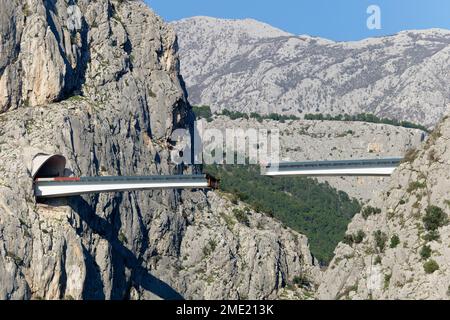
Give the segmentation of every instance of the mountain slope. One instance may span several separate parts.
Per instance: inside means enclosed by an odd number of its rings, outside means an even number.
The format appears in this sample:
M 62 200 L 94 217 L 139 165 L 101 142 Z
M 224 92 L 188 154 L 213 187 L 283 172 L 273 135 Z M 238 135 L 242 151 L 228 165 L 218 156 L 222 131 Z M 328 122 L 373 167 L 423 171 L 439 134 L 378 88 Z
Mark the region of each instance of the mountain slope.
M 182 73 L 186 75 L 185 79 L 192 103 L 211 105 L 214 111 L 226 109 L 250 112 L 268 113 L 272 112 L 299 115 L 307 113 L 354 114 L 365 112 L 416 122 L 431 126 L 439 120 L 450 101 L 449 79 L 450 61 L 450 31 L 437 29 L 418 31 L 405 31 L 393 36 L 363 40 L 358 42 L 338 43 L 318 38 L 290 35 L 267 29 L 267 25 L 260 26 L 258 32 L 240 32 L 247 21 L 225 20 L 201 17 L 197 17 L 172 23 L 179 37 Z M 264 32 L 267 36 L 261 37 Z
M 318 292 L 318 297 L 322 299 L 370 299 L 450 299 L 450 254 L 449 245 L 450 235 L 449 212 L 450 186 L 449 182 L 450 156 L 450 119 L 447 115 L 438 126 L 425 145 L 415 152 L 409 154 L 407 160 L 394 174 L 388 189 L 370 203 L 371 207 L 381 210 L 363 209 L 362 213 L 355 216 L 347 231 L 347 241 L 339 245 L 335 252 L 335 257 L 326 272 Z M 355 242 L 353 236 L 362 232 L 366 235 Z
M 176 167 L 170 160 L 169 137 L 175 128 L 190 128 L 194 119 L 180 74 L 175 33 L 141 1 L 76 1 L 0 0 L 0 224 L 0 299 L 230 299 L 245 298 L 256 299 L 277 298 L 289 288 L 289 296 L 304 297 L 309 289 L 292 287 L 295 277 L 308 278 L 313 287 L 318 270 L 308 249 L 308 239 L 264 215 L 250 210 L 246 226 L 235 219 L 232 210 L 242 208 L 242 204 L 231 202 L 213 192 L 168 190 L 90 195 L 36 202 L 33 192 L 31 160 L 37 153 L 62 154 L 67 158 L 67 171 L 77 176 L 158 175 L 174 174 Z
M 270 177 L 261 176 L 260 167 L 254 166 L 226 165 L 228 166 L 207 166 L 206 171 L 221 180 L 221 190 L 231 193 L 258 211 L 268 212 L 280 221 L 287 227 L 307 236 L 310 241 L 311 252 L 321 264 L 328 264 L 333 256 L 334 247 L 343 239 L 346 228 L 350 220 L 361 208 L 360 204 L 345 193 L 334 189 L 327 184 L 318 182 L 308 178 L 288 177 L 274 179 Z

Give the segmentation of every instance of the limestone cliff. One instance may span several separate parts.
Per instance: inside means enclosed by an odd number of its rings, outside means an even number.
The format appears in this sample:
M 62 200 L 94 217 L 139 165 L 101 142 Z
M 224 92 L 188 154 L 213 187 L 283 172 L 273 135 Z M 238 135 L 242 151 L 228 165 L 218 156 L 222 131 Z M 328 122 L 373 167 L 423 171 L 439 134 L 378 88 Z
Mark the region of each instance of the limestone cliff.
M 450 253 L 449 249 L 450 227 L 448 222 L 450 191 L 449 177 L 450 161 L 450 119 L 446 116 L 422 148 L 408 154 L 407 159 L 393 175 L 389 188 L 353 219 L 348 229 L 345 243 L 341 243 L 335 251 L 336 255 L 324 276 L 323 281 L 318 291 L 318 299 L 333 299 L 446 299 L 450 298 Z
M 248 298 L 259 299 L 283 296 L 306 297 L 319 276 L 308 248 L 308 242 L 305 237 L 282 227 L 279 223 L 213 192 L 193 191 L 159 191 L 93 195 L 36 203 L 33 193 L 30 163 L 32 156 L 40 152 L 64 154 L 68 160 L 68 169 L 76 176 L 172 174 L 175 170 L 170 160 L 168 139 L 173 129 L 191 127 L 193 118 L 180 74 L 175 33 L 141 1 L 85 0 L 72 1 L 0 0 L 0 197 L 0 299 L 99 299 Z M 312 286 L 299 288 L 292 285 L 294 277 L 308 279 Z M 236 212 L 244 212 L 248 220 L 236 219 Z

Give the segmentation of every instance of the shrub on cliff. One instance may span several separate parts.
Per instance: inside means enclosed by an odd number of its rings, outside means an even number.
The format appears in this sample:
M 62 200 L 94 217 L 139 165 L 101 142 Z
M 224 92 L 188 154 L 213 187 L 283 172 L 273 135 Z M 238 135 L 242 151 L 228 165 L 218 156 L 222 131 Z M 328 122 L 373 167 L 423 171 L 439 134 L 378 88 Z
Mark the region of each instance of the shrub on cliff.
M 426 209 L 426 213 L 424 217 L 423 218 L 423 222 L 426 229 L 426 230 L 431 231 L 437 230 L 439 228 L 446 225 L 448 222 L 448 218 L 446 213 L 440 208 L 436 206 L 431 206 Z

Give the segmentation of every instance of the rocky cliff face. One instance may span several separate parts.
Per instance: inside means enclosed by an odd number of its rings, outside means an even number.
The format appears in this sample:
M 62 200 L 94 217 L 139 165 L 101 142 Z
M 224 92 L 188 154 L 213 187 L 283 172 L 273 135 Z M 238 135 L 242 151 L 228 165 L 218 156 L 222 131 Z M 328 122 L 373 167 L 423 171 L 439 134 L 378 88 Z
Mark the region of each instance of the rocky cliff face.
M 281 293 L 290 297 L 307 295 L 319 276 L 308 249 L 307 238 L 283 228 L 280 224 L 212 192 L 192 191 L 160 191 L 94 195 L 35 203 L 31 175 L 31 158 L 39 152 L 64 154 L 68 160 L 68 169 L 76 176 L 169 174 L 175 171 L 170 159 L 168 139 L 173 129 L 191 127 L 193 119 L 179 70 L 175 32 L 140 1 L 74 1 L 0 0 L 0 109 L 0 232 L 0 299 L 96 299 L 251 298 L 255 299 L 279 297 Z M 291 285 L 295 276 L 308 278 L 313 285 L 309 288 L 296 288 Z M 236 210 L 242 210 L 248 218 L 244 221 L 236 219 Z
M 402 157 L 411 149 L 419 147 L 424 133 L 419 130 L 388 125 L 357 122 L 313 121 L 288 121 L 284 123 L 268 120 L 261 122 L 251 119 L 232 120 L 224 116 L 215 116 L 212 122 L 206 123 L 206 128 L 217 129 L 240 129 L 244 128 L 280 130 L 281 161 L 305 161 L 363 159 L 397 157 Z M 385 189 L 391 179 L 387 177 L 328 177 L 319 179 L 319 181 L 326 181 L 336 189 L 344 191 L 353 197 L 363 202 L 369 201 L 381 190 Z
M 409 154 L 407 160 L 393 175 L 389 188 L 369 205 L 361 214 L 357 215 L 349 226 L 347 241 L 337 246 L 335 257 L 325 275 L 317 296 L 323 299 L 347 298 L 356 299 L 446 299 L 450 298 L 450 253 L 449 248 L 450 226 L 448 222 L 450 190 L 449 179 L 450 153 L 449 155 L 450 119 L 446 116 L 424 146 L 417 151 Z
M 324 39 L 292 35 L 251 20 L 225 20 L 203 17 L 180 20 L 173 24 L 179 36 L 182 67 L 192 103 L 211 105 L 215 111 L 225 108 L 243 112 L 278 113 L 301 115 L 306 113 L 353 114 L 366 112 L 388 117 L 414 121 L 432 126 L 441 118 L 450 101 L 449 83 L 450 45 L 450 31 L 443 30 L 406 31 L 392 36 L 345 43 L 328 41 Z

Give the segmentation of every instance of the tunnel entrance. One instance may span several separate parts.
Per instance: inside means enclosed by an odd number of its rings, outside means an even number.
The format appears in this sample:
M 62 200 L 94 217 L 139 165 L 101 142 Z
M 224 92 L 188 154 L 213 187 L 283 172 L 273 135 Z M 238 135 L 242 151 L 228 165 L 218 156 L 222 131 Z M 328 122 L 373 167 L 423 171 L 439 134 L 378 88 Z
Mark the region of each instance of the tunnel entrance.
M 57 155 L 37 154 L 32 161 L 32 176 L 33 180 L 41 178 L 51 178 L 60 177 L 64 176 L 65 167 L 66 165 L 66 161 L 65 157 L 61 155 Z

